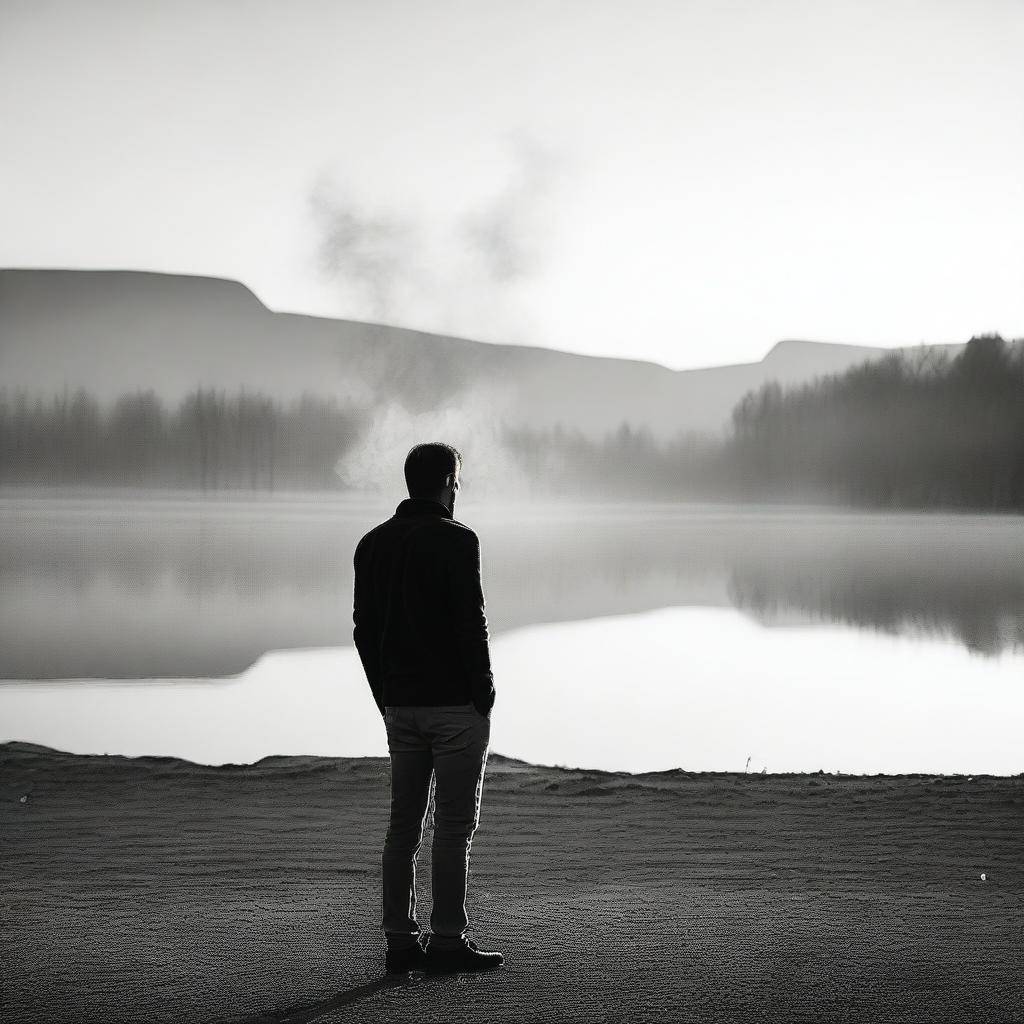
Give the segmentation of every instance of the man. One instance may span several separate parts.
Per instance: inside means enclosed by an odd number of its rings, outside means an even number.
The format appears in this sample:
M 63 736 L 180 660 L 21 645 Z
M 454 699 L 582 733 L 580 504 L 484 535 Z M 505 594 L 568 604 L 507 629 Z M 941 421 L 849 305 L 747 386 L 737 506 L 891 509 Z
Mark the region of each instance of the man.
M 448 444 L 432 443 L 413 446 L 403 467 L 410 497 L 399 504 L 394 515 L 361 538 L 354 553 L 354 638 L 374 699 L 385 720 L 391 761 L 391 810 L 382 857 L 383 916 L 388 974 L 420 969 L 432 972 L 491 970 L 503 964 L 501 953 L 481 951 L 467 936 L 466 898 L 471 841 L 478 823 L 494 696 L 478 536 L 453 517 L 462 464 L 461 454 Z M 431 935 L 422 947 L 416 915 L 416 865 L 433 778 L 434 786 Z

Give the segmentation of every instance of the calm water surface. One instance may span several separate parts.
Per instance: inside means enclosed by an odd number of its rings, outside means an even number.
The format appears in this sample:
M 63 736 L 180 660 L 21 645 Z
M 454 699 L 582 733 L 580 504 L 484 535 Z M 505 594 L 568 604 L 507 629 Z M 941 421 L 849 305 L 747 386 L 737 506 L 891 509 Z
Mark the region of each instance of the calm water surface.
M 1024 520 L 1011 516 L 898 515 L 814 509 L 661 505 L 475 508 L 467 501 L 456 514 L 480 533 L 499 700 L 493 726 L 493 749 L 532 761 L 614 769 L 910 771 L 1014 774 L 1024 770 L 1017 737 L 1024 722 Z M 45 499 L 0 495 L 3 541 L 0 581 L 0 739 L 20 739 L 83 752 L 173 754 L 208 763 L 250 761 L 271 753 L 384 754 L 383 731 L 351 645 L 351 554 L 358 536 L 393 511 L 399 499 L 310 497 L 200 499 L 193 496 Z

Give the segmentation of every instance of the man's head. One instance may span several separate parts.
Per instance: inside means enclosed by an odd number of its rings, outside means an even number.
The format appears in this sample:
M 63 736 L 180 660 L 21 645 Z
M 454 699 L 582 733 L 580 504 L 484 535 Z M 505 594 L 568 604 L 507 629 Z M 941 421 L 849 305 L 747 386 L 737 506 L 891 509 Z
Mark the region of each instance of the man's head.
M 416 445 L 410 450 L 405 461 L 404 472 L 410 497 L 427 498 L 443 503 L 454 513 L 455 496 L 461 485 L 459 477 L 462 464 L 461 452 L 449 445 L 438 441 Z

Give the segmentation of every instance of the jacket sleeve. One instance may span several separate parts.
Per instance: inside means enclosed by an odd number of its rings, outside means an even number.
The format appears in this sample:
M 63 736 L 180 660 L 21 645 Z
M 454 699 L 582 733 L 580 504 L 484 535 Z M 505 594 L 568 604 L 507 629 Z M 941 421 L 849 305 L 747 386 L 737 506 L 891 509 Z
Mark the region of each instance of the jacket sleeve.
M 480 544 L 476 534 L 468 530 L 459 537 L 454 552 L 448 563 L 450 591 L 452 598 L 457 646 L 460 659 L 469 679 L 473 703 L 482 714 L 488 712 L 494 704 L 495 694 L 489 651 L 489 635 L 482 581 Z
M 381 676 L 379 630 L 368 571 L 363 563 L 364 551 L 361 541 L 356 548 L 353 561 L 354 577 L 353 610 L 353 639 L 362 663 L 374 700 L 382 716 L 384 712 L 383 691 Z

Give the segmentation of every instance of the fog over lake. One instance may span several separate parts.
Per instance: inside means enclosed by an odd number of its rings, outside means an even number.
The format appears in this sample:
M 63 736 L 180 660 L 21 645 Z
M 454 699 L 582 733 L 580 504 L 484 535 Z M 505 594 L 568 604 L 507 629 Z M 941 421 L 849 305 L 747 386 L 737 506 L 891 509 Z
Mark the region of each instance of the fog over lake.
M 476 505 L 466 500 L 455 515 L 479 532 L 498 693 L 492 749 L 533 761 L 630 770 L 662 769 L 1015 772 L 1023 770 L 1013 737 L 1024 702 L 1024 522 L 1015 516 L 880 513 L 822 508 L 684 505 Z M 0 498 L 4 527 L 0 599 L 0 741 L 17 738 L 82 752 L 173 754 L 211 763 L 252 760 L 271 753 L 384 754 L 383 733 L 351 642 L 352 551 L 360 535 L 391 513 L 402 496 L 162 496 L 43 498 L 21 493 Z

